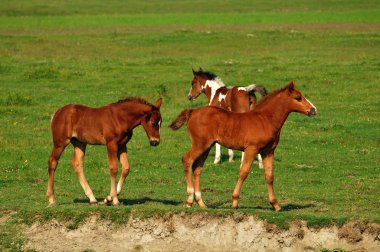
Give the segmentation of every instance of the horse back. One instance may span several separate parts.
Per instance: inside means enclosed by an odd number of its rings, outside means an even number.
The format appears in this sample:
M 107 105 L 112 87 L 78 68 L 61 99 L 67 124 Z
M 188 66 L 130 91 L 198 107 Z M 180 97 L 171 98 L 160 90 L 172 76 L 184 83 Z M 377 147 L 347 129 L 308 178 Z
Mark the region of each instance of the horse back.
M 210 104 L 210 105 L 215 106 L 231 111 L 239 113 L 248 112 L 250 109 L 250 98 L 245 88 L 236 86 L 231 88 L 223 87 L 219 88 L 216 92 L 213 99 Z
M 78 140 L 92 144 L 105 144 L 106 142 L 103 133 L 105 130 L 105 124 L 110 122 L 110 111 L 107 107 L 93 108 L 82 105 L 75 104 L 71 104 L 63 107 L 54 114 L 51 124 L 54 141 L 59 141 L 65 139 L 77 138 Z

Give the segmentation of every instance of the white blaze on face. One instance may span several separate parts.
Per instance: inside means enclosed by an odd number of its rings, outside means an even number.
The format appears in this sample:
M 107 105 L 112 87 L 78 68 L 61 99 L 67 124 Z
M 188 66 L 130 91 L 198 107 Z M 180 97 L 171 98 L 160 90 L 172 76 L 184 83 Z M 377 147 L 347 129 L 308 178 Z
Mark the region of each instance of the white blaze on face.
M 161 118 L 159 122 L 158 121 L 159 129 L 159 134 L 160 136 L 160 131 L 162 122 Z
M 305 97 L 305 99 L 315 110 L 317 113 L 317 108 L 307 99 Z

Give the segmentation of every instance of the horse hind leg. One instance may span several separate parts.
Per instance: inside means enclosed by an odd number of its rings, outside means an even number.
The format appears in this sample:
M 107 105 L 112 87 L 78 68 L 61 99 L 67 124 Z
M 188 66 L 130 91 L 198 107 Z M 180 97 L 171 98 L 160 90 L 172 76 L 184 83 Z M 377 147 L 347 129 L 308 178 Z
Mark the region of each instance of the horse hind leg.
M 233 162 L 234 160 L 234 153 L 232 149 L 228 149 L 229 161 L 229 162 Z
M 48 182 L 47 195 L 49 202 L 49 206 L 51 206 L 55 205 L 54 188 L 54 177 L 55 171 L 57 167 L 59 159 L 62 153 L 69 142 L 70 141 L 66 141 L 68 142 L 61 145 L 57 144 L 54 144 L 51 155 L 50 156 L 48 160 Z
M 83 170 L 83 164 L 85 153 L 86 148 L 86 144 L 79 141 L 73 138 L 72 142 L 74 149 L 72 161 L 72 165 L 77 175 L 79 182 L 82 187 L 84 191 L 86 196 L 90 199 L 90 204 L 97 204 L 97 201 L 93 194 L 93 193 L 85 177 Z
M 189 151 L 183 155 L 182 160 L 187 187 L 187 194 L 186 207 L 190 208 L 192 205 L 194 201 L 194 194 L 195 192 L 191 172 L 194 166 L 194 162 L 207 150 L 209 150 L 210 147 L 201 146 L 197 146 L 193 145 Z

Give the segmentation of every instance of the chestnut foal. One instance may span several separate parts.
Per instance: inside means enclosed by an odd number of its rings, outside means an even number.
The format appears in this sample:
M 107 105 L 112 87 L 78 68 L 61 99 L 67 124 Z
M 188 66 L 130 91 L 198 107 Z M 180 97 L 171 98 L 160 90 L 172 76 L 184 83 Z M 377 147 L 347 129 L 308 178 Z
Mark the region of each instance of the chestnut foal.
M 187 207 L 191 207 L 193 203 L 195 193 L 195 200 L 202 209 L 206 207 L 201 197 L 200 178 L 202 168 L 211 148 L 215 143 L 219 143 L 225 147 L 246 152 L 239 173 L 239 177 L 232 196 L 232 207 L 237 208 L 240 191 L 244 181 L 249 173 L 254 156 L 260 153 L 263 158 L 264 170 L 268 193 L 269 201 L 276 211 L 281 210 L 274 193 L 273 184 L 274 177 L 273 170 L 274 152 L 279 141 L 281 129 L 287 118 L 291 112 L 296 112 L 313 117 L 317 115 L 317 110 L 295 87 L 295 82 L 293 81 L 283 88 L 270 94 L 260 101 L 255 110 L 244 113 L 236 113 L 215 107 L 208 106 L 197 109 L 186 109 L 182 111 L 176 119 L 170 126 L 173 130 L 177 130 L 187 122 L 187 130 L 192 142 L 191 149 L 183 155 L 182 160 L 187 186 Z M 194 185 L 192 180 L 191 171 L 193 171 L 194 177 Z
M 188 95 L 189 100 L 195 100 L 202 92 L 206 95 L 209 101 L 208 105 L 220 107 L 227 110 L 240 113 L 249 111 L 254 109 L 256 105 L 256 99 L 255 92 L 259 92 L 263 96 L 267 96 L 267 90 L 262 85 L 252 84 L 248 86 L 240 86 L 226 87 L 220 78 L 211 72 L 205 72 L 200 67 L 198 71 L 193 70 L 193 79 L 191 83 L 191 88 Z M 221 154 L 220 145 L 216 142 L 216 149 L 214 163 L 217 164 L 221 162 Z M 233 162 L 234 152 L 230 149 L 228 150 L 229 156 L 229 161 Z M 261 157 L 259 153 L 258 158 L 259 166 L 262 170 L 263 167 Z M 244 151 L 242 154 L 242 161 L 243 159 Z
M 154 105 L 150 104 L 141 98 L 128 98 L 109 105 L 97 108 L 92 108 L 81 105 L 73 104 L 67 105 L 59 109 L 52 117 L 51 126 L 54 147 L 48 161 L 48 174 L 49 172 L 47 194 L 50 206 L 55 205 L 54 190 L 54 174 L 61 154 L 68 144 L 72 143 L 74 150 L 72 164 L 82 187 L 91 204 L 98 203 L 83 173 L 83 162 L 86 148 L 86 144 L 99 145 L 105 145 L 107 146 L 111 183 L 110 195 L 106 197 L 105 202 L 115 205 L 119 205 L 118 195 L 121 191 L 122 185 L 129 172 L 129 165 L 127 157 L 127 150 L 126 145 L 132 136 L 133 129 L 139 125 L 142 125 L 149 139 L 152 146 L 157 146 L 160 141 L 160 129 L 162 121 L 160 111 L 160 107 L 162 103 L 162 98 L 159 98 Z M 117 157 L 122 165 L 122 173 L 119 181 L 116 187 L 116 178 L 118 170 L 117 163 Z

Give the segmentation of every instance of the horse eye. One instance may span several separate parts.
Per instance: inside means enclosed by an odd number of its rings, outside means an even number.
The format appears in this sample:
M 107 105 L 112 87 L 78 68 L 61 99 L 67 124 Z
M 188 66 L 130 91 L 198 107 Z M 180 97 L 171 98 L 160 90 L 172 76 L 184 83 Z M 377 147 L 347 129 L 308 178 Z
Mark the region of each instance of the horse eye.
M 295 100 L 296 100 L 300 102 L 302 99 L 302 97 L 301 96 L 297 96 L 296 98 L 295 96 Z
M 156 121 L 155 123 L 154 121 L 152 124 L 153 127 L 156 127 L 157 125 Z

